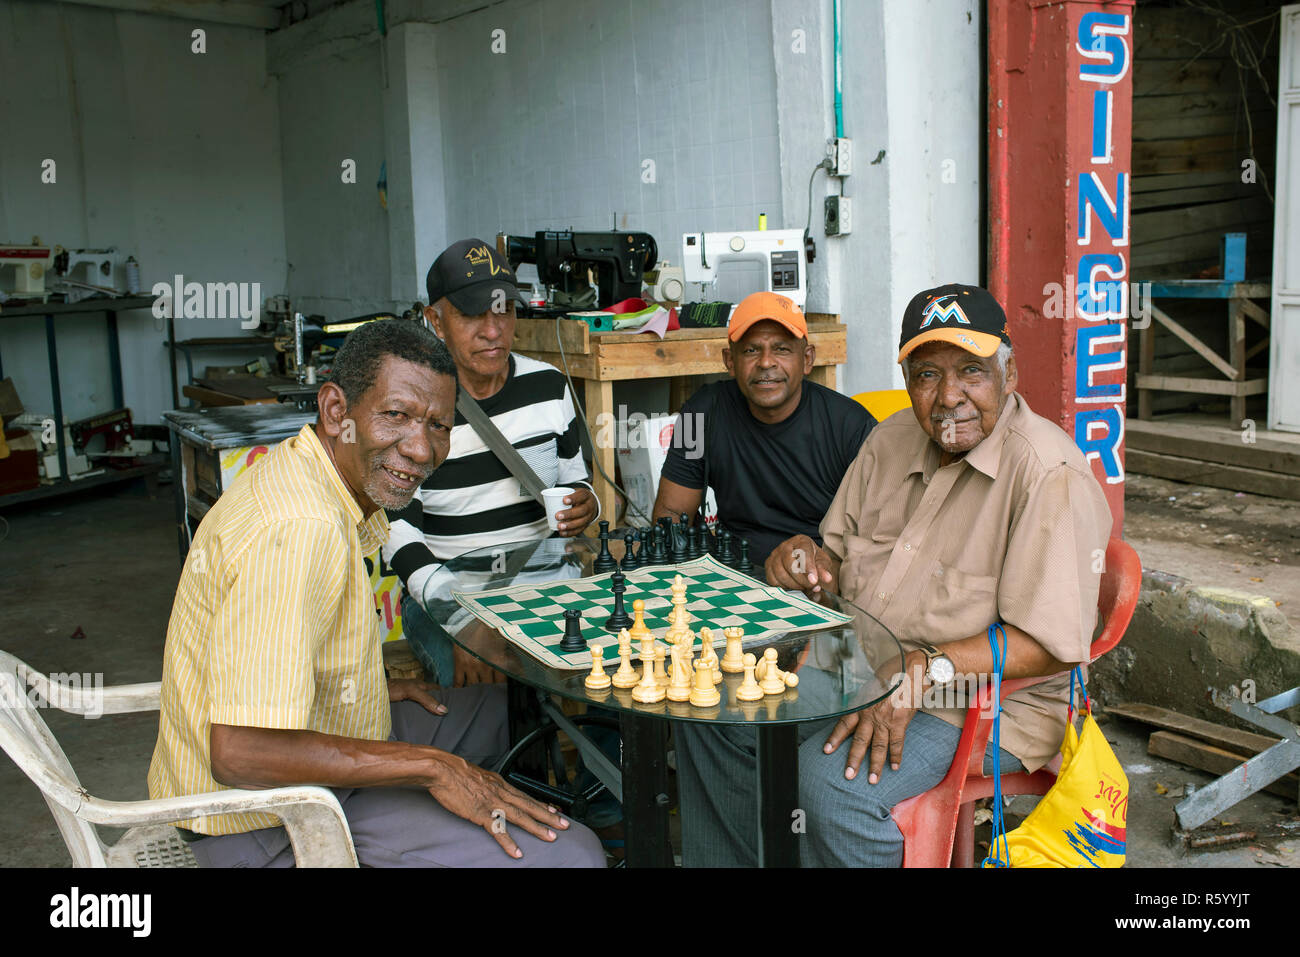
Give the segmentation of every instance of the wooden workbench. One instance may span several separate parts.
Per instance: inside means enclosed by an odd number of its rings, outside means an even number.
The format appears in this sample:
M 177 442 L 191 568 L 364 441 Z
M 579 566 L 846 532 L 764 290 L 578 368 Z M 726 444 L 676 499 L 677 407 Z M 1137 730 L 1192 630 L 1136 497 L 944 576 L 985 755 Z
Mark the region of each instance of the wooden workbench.
M 576 380 L 582 380 L 586 416 L 594 431 L 600 414 L 615 415 L 612 384 L 617 380 L 669 379 L 669 412 L 677 412 L 696 387 L 693 377 L 725 373 L 722 351 L 727 343 L 725 329 L 681 329 L 666 333 L 662 340 L 652 334 L 593 333 L 585 322 L 568 319 L 518 319 L 513 350 L 565 370 Z M 809 342 L 816 347 L 815 366 L 808 379 L 835 389 L 835 367 L 847 360 L 847 331 L 836 315 L 809 314 Z M 599 471 L 615 476 L 616 447 L 593 449 L 601 468 L 593 469 L 593 482 L 604 516 L 611 519 L 617 514 L 615 492 Z

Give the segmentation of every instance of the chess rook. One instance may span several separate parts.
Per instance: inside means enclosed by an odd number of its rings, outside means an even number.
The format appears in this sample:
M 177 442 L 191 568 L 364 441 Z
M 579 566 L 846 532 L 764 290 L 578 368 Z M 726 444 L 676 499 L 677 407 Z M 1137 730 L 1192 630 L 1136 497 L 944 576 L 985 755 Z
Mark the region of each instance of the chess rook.
M 587 650 L 587 645 L 582 636 L 581 610 L 576 609 L 566 609 L 563 613 L 565 624 L 564 634 L 560 646 L 561 650 L 567 653 L 575 653 Z

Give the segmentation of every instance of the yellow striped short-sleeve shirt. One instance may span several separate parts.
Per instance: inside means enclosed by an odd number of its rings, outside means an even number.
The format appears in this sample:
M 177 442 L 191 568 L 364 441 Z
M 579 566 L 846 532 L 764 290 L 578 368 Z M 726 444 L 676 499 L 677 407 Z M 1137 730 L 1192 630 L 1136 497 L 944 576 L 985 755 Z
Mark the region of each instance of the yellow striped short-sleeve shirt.
M 376 607 L 363 559 L 385 542 L 389 526 L 382 508 L 366 519 L 309 423 L 236 480 L 203 519 L 194 538 L 176 593 L 164 650 L 159 735 L 147 778 L 153 799 L 222 790 L 211 774 L 210 727 L 215 724 L 312 731 L 369 740 L 385 740 L 391 732 L 391 720 Z M 199 833 L 220 835 L 279 825 L 277 817 L 249 812 L 180 823 Z

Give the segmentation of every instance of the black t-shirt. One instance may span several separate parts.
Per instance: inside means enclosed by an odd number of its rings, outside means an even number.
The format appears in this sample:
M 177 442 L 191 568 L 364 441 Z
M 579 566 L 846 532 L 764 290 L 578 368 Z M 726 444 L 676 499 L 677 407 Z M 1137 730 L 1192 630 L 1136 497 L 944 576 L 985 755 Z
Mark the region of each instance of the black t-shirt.
M 714 488 L 720 524 L 749 541 L 751 562 L 760 569 L 771 551 L 784 540 L 798 534 L 810 535 L 820 546 L 819 526 L 844 476 L 876 421 L 858 402 L 804 379 L 799 407 L 784 421 L 769 425 L 755 419 L 734 379 L 713 383 L 698 390 L 683 406 L 682 416 L 701 416 L 688 421 L 678 418 L 661 476 L 690 489 Z

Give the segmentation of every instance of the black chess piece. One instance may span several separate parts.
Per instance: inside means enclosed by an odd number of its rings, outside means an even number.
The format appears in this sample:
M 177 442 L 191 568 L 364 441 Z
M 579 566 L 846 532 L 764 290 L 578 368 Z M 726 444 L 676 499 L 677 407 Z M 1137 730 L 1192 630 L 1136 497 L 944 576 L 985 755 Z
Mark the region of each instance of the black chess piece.
M 749 557 L 749 544 L 747 540 L 741 538 L 740 543 L 740 555 L 739 560 L 736 566 L 736 570 L 751 576 L 754 570 L 754 566 Z
M 719 548 L 717 556 L 718 560 L 729 567 L 733 566 L 735 558 L 732 546 L 732 533 L 725 528 L 721 533 Z
M 622 572 L 618 571 L 611 576 L 611 590 L 614 595 L 615 601 L 613 613 L 606 621 L 604 627 L 606 631 L 617 634 L 621 629 L 630 628 L 633 624 L 633 619 L 628 615 L 624 606 L 625 578 Z
M 600 550 L 593 563 L 592 568 L 594 575 L 613 570 L 618 566 L 608 548 L 609 536 L 609 522 L 603 519 L 599 523 L 600 533 L 599 531 Z
M 661 527 L 656 525 L 649 530 L 650 540 L 650 563 L 659 566 L 665 565 L 668 559 Z
M 703 553 L 702 540 L 702 529 L 698 526 L 690 526 L 688 529 L 688 536 L 687 557 L 689 561 L 701 557 Z
M 561 651 L 568 653 L 581 652 L 587 650 L 587 645 L 582 635 L 581 611 L 577 609 L 567 609 L 562 613 L 565 620 L 565 630 L 560 646 Z
M 671 560 L 673 564 L 679 564 L 687 560 L 687 528 L 681 524 L 673 523 L 671 531 Z
M 637 567 L 643 567 L 649 563 L 646 553 L 646 546 L 644 543 L 642 531 L 638 528 L 633 530 L 633 537 L 636 548 L 634 558 Z
M 624 551 L 623 556 L 619 563 L 619 567 L 620 571 L 625 572 L 633 570 L 638 567 L 637 559 L 633 547 L 633 529 L 627 528 L 624 533 L 623 539 L 624 543 Z

